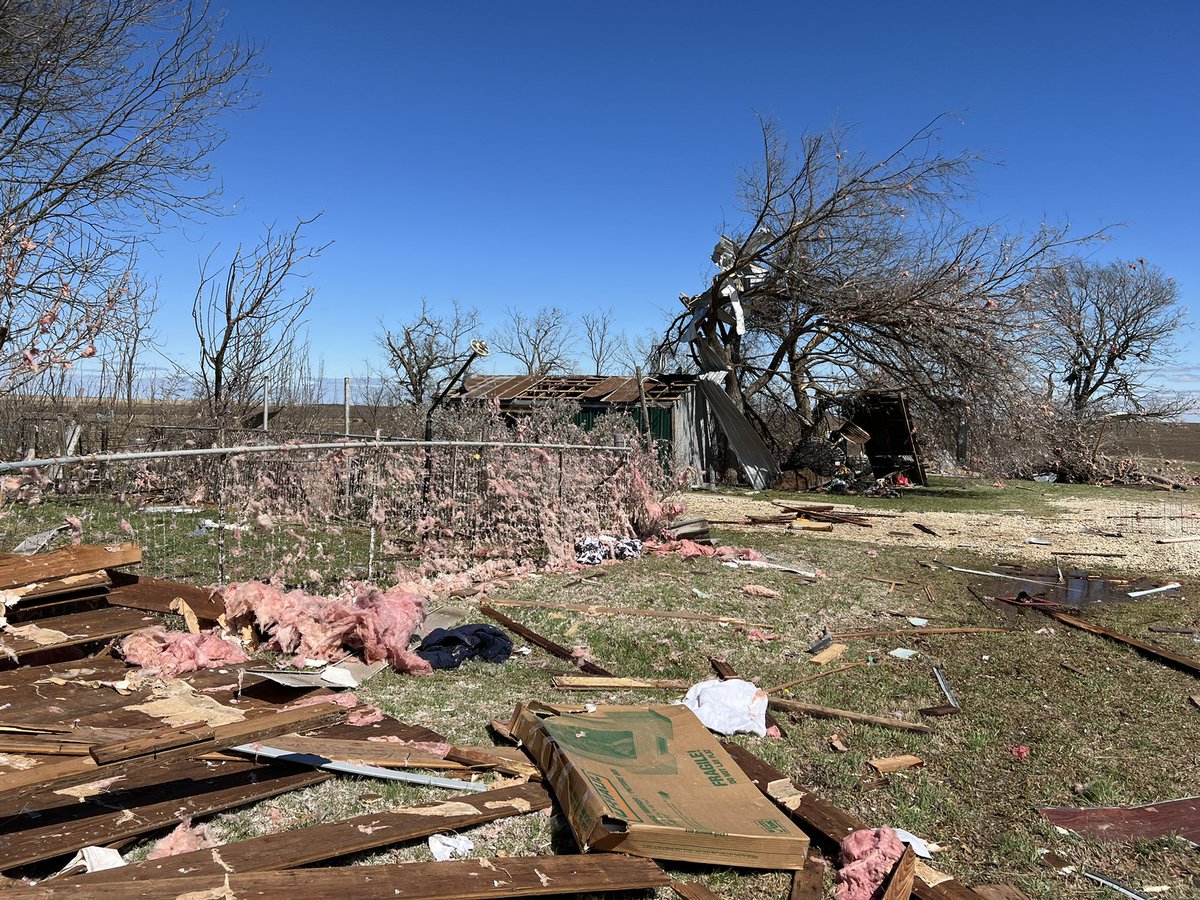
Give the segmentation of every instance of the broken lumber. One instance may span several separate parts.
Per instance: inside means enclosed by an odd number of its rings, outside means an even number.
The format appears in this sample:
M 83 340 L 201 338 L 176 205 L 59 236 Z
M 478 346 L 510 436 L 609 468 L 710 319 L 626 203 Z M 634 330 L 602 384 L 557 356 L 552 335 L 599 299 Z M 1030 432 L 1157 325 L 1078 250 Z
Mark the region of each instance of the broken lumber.
M 933 731 L 930 727 L 922 724 L 910 723 L 891 718 L 866 714 L 835 708 L 824 707 L 799 701 L 778 699 L 773 697 L 769 701 L 769 708 L 786 713 L 804 715 L 819 718 L 838 719 L 896 730 L 926 733 Z
M 99 765 L 137 759 L 144 761 L 155 760 L 159 754 L 185 747 L 202 746 L 194 748 L 201 752 L 207 752 L 216 748 L 213 729 L 205 725 L 187 725 L 180 727 L 167 727 L 153 730 L 145 734 L 89 747 L 90 757 Z
M 841 840 L 853 831 L 872 827 L 817 796 L 800 788 L 782 773 L 739 745 L 723 741 L 724 747 L 738 765 L 763 793 L 772 799 L 829 852 L 839 852 Z M 973 891 L 946 875 L 918 862 L 912 885 L 912 896 L 922 900 L 979 900 Z
M 557 610 L 580 612 L 589 615 L 622 615 L 636 617 L 661 618 L 719 623 L 747 626 L 763 626 L 765 623 L 754 623 L 738 618 L 677 610 L 662 610 L 645 608 L 608 606 L 576 603 L 560 603 L 513 599 L 489 598 L 488 603 L 491 607 L 499 606 Z
M 104 546 L 79 545 L 46 553 L 0 560 L 0 591 L 24 585 L 139 563 L 142 558 L 141 547 L 132 543 Z
M 639 890 L 668 886 L 671 880 L 654 861 L 615 853 L 458 860 L 451 861 L 229 873 L 189 874 L 133 884 L 127 881 L 96 882 L 86 879 L 52 879 L 33 887 L 15 888 L 8 896 L 15 900 L 27 900 L 86 896 L 97 900 L 177 900 L 182 897 L 203 898 L 240 897 L 307 897 L 313 900 L 388 897 L 404 900 L 484 900 L 501 897 L 554 895 Z M 220 847 L 221 859 L 230 847 Z M 124 868 L 105 871 L 121 874 Z
M 202 753 L 246 744 L 297 731 L 303 731 L 341 722 L 347 718 L 348 709 L 325 703 L 289 710 L 272 712 L 213 728 L 213 740 L 195 744 L 189 744 L 160 752 L 155 760 L 161 762 L 190 759 Z M 90 756 L 71 757 L 38 765 L 6 775 L 0 783 L 0 797 L 6 801 L 35 792 L 60 789 L 119 776 L 144 763 L 137 758 L 119 760 L 104 764 L 98 763 Z
M 867 763 L 881 775 L 922 767 L 925 763 L 921 758 L 911 754 L 906 754 L 897 756 L 872 759 Z
M 816 665 L 824 665 L 840 658 L 848 650 L 848 645 L 840 643 L 832 643 L 816 654 L 809 658 L 809 663 Z
M 1097 635 L 1133 648 L 1143 655 L 1195 675 L 1200 675 L 1200 661 L 1179 655 L 1137 639 L 1086 621 L 1070 614 L 1050 609 L 1042 609 L 1046 615 L 1065 625 Z
M 116 571 L 109 571 L 113 587 L 108 596 L 110 605 L 166 614 L 173 613 L 172 603 L 178 599 L 184 600 L 200 620 L 215 622 L 226 612 L 221 592 L 215 589 L 198 588 L 187 584 Z
M 895 636 L 920 635 L 953 635 L 987 633 L 1009 633 L 1011 629 L 988 627 L 917 627 L 908 629 L 867 631 L 836 633 L 830 637 L 842 639 Z
M 1170 538 L 1164 538 L 1156 540 L 1156 544 L 1173 544 L 1200 541 L 1200 535 L 1189 535 Z
M 562 675 L 553 677 L 553 687 L 563 690 L 631 690 L 644 689 L 685 690 L 691 687 L 691 682 L 681 679 L 628 678 L 616 677 L 583 676 Z
M 219 864 L 207 849 L 131 864 L 123 868 L 94 873 L 84 879 L 88 885 L 109 881 L 141 882 L 193 874 L 285 870 L 333 860 L 484 823 L 549 808 L 552 802 L 549 792 L 540 784 L 527 784 L 479 793 L 464 794 L 430 805 L 396 808 L 344 820 L 262 835 L 220 847 Z
M 670 886 L 676 895 L 684 900 L 723 900 L 720 896 L 704 885 L 697 882 L 682 883 L 673 881 Z
M 767 689 L 765 692 L 769 694 L 777 693 L 794 686 L 812 681 L 858 667 L 867 665 L 866 662 L 861 661 L 852 663 L 828 670 L 812 675 L 802 677 L 788 681 Z
M 480 603 L 480 608 L 483 613 L 509 630 L 560 659 L 577 665 L 580 670 L 591 675 L 615 677 L 613 673 L 594 663 L 584 660 L 577 659 L 571 650 L 543 636 L 497 611 L 488 602 Z

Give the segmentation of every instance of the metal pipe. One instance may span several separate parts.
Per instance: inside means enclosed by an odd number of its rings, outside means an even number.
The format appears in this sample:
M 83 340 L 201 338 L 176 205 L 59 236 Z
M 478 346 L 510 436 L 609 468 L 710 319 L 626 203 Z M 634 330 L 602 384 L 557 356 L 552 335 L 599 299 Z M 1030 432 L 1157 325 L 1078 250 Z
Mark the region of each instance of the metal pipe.
M 350 437 L 350 377 L 346 376 L 343 382 L 343 391 L 344 395 L 343 399 L 344 407 L 344 436 Z
M 608 445 L 546 444 L 527 442 L 515 442 L 384 440 L 377 441 L 305 443 L 272 445 L 244 445 L 229 447 L 197 448 L 163 451 L 143 451 L 108 454 L 93 454 L 33 459 L 0 463 L 0 472 L 43 467 L 59 464 L 66 465 L 81 463 L 109 463 L 159 459 L 231 455 L 293 451 L 359 449 L 385 447 L 407 447 L 524 448 L 550 450 L 580 450 L 629 453 L 631 448 Z

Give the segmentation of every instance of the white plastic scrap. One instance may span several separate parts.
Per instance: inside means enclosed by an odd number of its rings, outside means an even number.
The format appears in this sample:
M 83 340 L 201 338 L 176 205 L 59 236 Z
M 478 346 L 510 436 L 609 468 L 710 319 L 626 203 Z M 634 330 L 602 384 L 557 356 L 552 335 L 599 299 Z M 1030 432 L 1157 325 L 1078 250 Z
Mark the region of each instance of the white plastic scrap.
M 911 846 L 916 855 L 924 859 L 932 859 L 929 847 L 924 840 L 903 829 L 897 828 L 893 829 L 900 841 Z
M 428 843 L 431 853 L 437 861 L 444 862 L 456 858 L 464 858 L 470 855 L 474 848 L 474 844 L 471 839 L 461 835 L 435 834 L 428 837 Z
M 126 863 L 118 850 L 96 846 L 88 846 L 83 848 L 60 870 L 59 874 L 65 874 L 82 868 L 89 874 L 95 872 L 125 866 Z
M 766 735 L 766 715 L 768 704 L 768 695 L 752 683 L 739 679 L 715 680 L 710 679 L 693 685 L 680 703 L 693 711 L 706 727 L 721 734 L 751 733 L 761 737 Z
M 889 652 L 890 656 L 900 659 L 905 660 L 911 659 L 917 655 L 918 651 L 906 648 L 898 648 Z

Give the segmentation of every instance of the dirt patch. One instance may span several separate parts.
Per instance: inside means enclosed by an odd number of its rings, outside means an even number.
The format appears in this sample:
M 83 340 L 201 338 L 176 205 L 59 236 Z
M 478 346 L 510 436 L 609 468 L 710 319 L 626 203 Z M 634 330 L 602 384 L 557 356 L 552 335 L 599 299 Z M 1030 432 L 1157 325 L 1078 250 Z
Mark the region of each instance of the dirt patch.
M 836 502 L 834 511 L 869 513 L 871 528 L 836 524 L 832 533 L 792 531 L 798 541 L 844 540 L 879 547 L 927 549 L 932 557 L 944 549 L 970 550 L 983 558 L 1045 566 L 1051 571 L 1060 557 L 1064 567 L 1113 569 L 1138 575 L 1158 574 L 1174 578 L 1200 575 L 1200 542 L 1159 544 L 1157 539 L 1200 533 L 1200 511 L 1200 501 L 1174 494 L 1166 501 L 1148 493 L 1145 501 L 1131 500 L 1125 494 L 1114 500 L 1066 498 L 1049 501 L 1055 512 L 1048 516 L 1032 516 L 1016 511 L 888 513 L 888 517 L 880 517 L 880 508 L 862 509 L 849 502 Z M 780 512 L 771 502 L 738 496 L 695 492 L 687 497 L 688 514 L 720 521 Z M 785 526 L 722 526 L 734 531 L 770 530 L 781 534 L 790 532 Z M 796 503 L 835 502 L 820 495 L 798 495 Z M 1122 553 L 1123 557 L 1054 556 L 1067 553 Z M 918 523 L 935 531 L 936 537 L 913 527 Z M 1120 533 L 1121 537 L 1108 537 L 1096 532 Z M 1029 543 L 1030 537 L 1047 543 Z

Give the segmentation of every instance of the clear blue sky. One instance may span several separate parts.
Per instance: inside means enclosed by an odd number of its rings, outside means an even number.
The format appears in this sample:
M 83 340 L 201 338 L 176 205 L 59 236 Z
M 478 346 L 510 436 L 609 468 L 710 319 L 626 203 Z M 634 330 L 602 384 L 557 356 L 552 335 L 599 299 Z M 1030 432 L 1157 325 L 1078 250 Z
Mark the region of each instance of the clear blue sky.
M 146 270 L 161 277 L 161 332 L 168 353 L 184 362 L 194 356 L 190 310 L 197 260 L 220 240 L 225 251 L 256 236 L 264 223 L 325 212 L 311 238 L 335 243 L 310 268 L 318 294 L 310 315 L 311 340 L 331 376 L 365 371 L 378 321 L 399 321 L 425 296 L 436 303 L 455 298 L 497 322 L 507 306 L 558 305 L 576 312 L 612 307 L 627 330 L 640 333 L 677 307 L 677 294 L 701 290 L 722 219 L 733 216 L 736 175 L 758 152 L 757 111 L 772 117 L 794 136 L 838 122 L 853 126 L 853 142 L 870 154 L 887 153 L 939 112 L 959 114 L 942 132 L 947 152 L 969 147 L 1001 165 L 982 168 L 976 217 L 1016 225 L 1068 217 L 1079 234 L 1121 222 L 1097 257 L 1145 257 L 1175 277 L 1193 310 L 1200 308 L 1197 211 L 1200 206 L 1200 3 L 934 3 L 496 2 L 444 3 L 242 0 L 228 9 L 228 35 L 264 43 L 268 69 L 257 108 L 228 119 L 229 140 L 213 160 L 235 214 L 162 236 L 159 255 L 145 255 Z M 1179 377 L 1200 381 L 1200 355 L 1189 346 L 1179 359 Z

